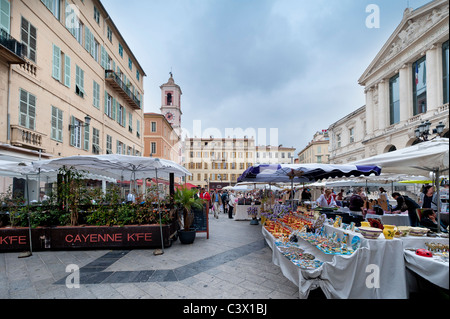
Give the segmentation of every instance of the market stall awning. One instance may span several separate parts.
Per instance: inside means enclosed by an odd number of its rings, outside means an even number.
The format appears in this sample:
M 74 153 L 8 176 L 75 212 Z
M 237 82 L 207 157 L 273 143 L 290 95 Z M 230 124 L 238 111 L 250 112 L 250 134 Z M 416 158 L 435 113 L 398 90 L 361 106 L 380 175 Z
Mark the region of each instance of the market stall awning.
M 354 165 L 377 165 L 382 167 L 383 173 L 391 173 L 417 175 L 424 175 L 428 176 L 428 172 L 435 171 L 445 172 L 449 169 L 449 138 L 439 138 L 434 140 L 424 142 L 405 148 L 353 162 Z
M 260 164 L 249 168 L 238 178 L 238 182 L 259 182 L 274 183 L 278 182 L 283 183 L 293 183 L 312 182 L 323 179 L 341 177 L 360 176 L 379 175 L 381 172 L 381 167 L 374 165 L 359 165 L 319 164 Z
M 189 176 L 193 175 L 189 171 L 182 166 L 172 161 L 150 157 L 144 157 L 125 155 L 109 154 L 107 155 L 85 155 L 65 157 L 61 158 L 34 162 L 32 164 L 36 171 L 40 168 L 43 169 L 58 169 L 64 166 L 86 171 L 92 174 L 96 174 L 111 177 L 120 180 L 126 180 L 130 181 L 139 179 L 156 177 L 165 179 L 169 179 L 169 174 L 173 173 L 175 177 Z

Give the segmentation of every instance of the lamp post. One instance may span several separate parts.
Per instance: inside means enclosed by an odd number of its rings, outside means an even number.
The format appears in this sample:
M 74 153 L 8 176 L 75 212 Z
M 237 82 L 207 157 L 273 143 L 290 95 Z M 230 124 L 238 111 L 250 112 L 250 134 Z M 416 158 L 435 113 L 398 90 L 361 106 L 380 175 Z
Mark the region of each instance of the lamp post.
M 85 122 L 82 124 L 69 124 L 69 131 L 72 131 L 73 128 L 84 127 L 89 126 L 91 121 L 91 119 L 87 114 L 85 117 Z
M 427 120 L 426 122 L 422 121 L 420 125 L 415 129 L 415 135 L 417 139 L 421 142 L 429 140 L 429 136 L 432 134 L 436 134 L 436 135 L 433 139 L 437 137 L 441 137 L 442 134 L 444 130 L 445 126 L 442 121 L 437 125 L 435 126 L 437 127 L 430 132 L 431 122 Z

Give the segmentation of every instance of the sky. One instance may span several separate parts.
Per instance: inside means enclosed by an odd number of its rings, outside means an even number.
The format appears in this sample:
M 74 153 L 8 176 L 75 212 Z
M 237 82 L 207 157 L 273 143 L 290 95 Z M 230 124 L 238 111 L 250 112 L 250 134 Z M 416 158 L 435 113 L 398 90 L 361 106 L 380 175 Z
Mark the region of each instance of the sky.
M 254 136 L 258 145 L 280 145 L 296 148 L 296 154 L 307 146 L 316 132 L 326 129 L 332 124 L 365 104 L 364 88 L 358 84 L 358 80 L 402 20 L 403 12 L 408 6 L 415 9 L 429 2 L 428 0 L 169 0 L 101 0 L 104 6 L 147 75 L 144 79 L 144 112 L 161 112 L 161 85 L 167 82 L 171 71 L 175 81 L 182 89 L 181 105 L 183 134 L 188 137 L 201 136 L 227 137 L 231 135 Z M 375 10 L 371 5 L 377 5 L 379 16 Z

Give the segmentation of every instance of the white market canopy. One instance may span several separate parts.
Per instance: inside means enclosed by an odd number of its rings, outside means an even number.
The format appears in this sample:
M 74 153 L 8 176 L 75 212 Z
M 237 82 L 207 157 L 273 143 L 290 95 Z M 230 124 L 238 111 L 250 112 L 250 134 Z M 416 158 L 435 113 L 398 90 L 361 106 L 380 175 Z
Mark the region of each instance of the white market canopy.
M 359 165 L 377 165 L 383 168 L 382 169 L 383 173 L 390 173 L 416 175 L 428 176 L 429 172 L 437 171 L 442 172 L 449 170 L 449 138 L 439 138 L 433 140 L 420 143 L 406 148 L 356 161 L 350 164 Z
M 188 176 L 192 175 L 189 171 L 182 166 L 172 161 L 150 157 L 143 157 L 126 155 L 110 154 L 105 155 L 87 155 L 73 156 L 55 159 L 33 162 L 32 164 L 35 170 L 42 169 L 58 169 L 64 166 L 68 168 L 72 167 L 78 170 L 86 171 L 92 174 L 114 178 L 123 181 L 130 181 L 134 180 L 154 177 L 168 179 L 171 172 L 177 177 Z

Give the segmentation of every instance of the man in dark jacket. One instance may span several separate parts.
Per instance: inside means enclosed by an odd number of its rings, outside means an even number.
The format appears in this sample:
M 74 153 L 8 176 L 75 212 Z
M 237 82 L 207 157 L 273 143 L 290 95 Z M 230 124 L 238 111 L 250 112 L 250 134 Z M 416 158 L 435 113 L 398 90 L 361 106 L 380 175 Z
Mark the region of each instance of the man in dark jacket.
M 227 214 L 228 210 L 228 196 L 227 191 L 224 191 L 222 195 L 222 201 L 224 213 Z
M 393 194 L 392 192 L 392 196 L 397 202 L 397 206 L 392 210 L 395 211 L 399 211 L 403 212 L 407 210 L 411 225 L 411 226 L 415 227 L 419 226 L 419 222 L 416 210 L 421 208 L 420 207 L 414 200 L 405 195 L 401 195 L 401 194 L 397 192 L 394 192 Z M 402 209 L 403 203 L 407 204 L 406 205 L 406 209 L 404 206 Z

